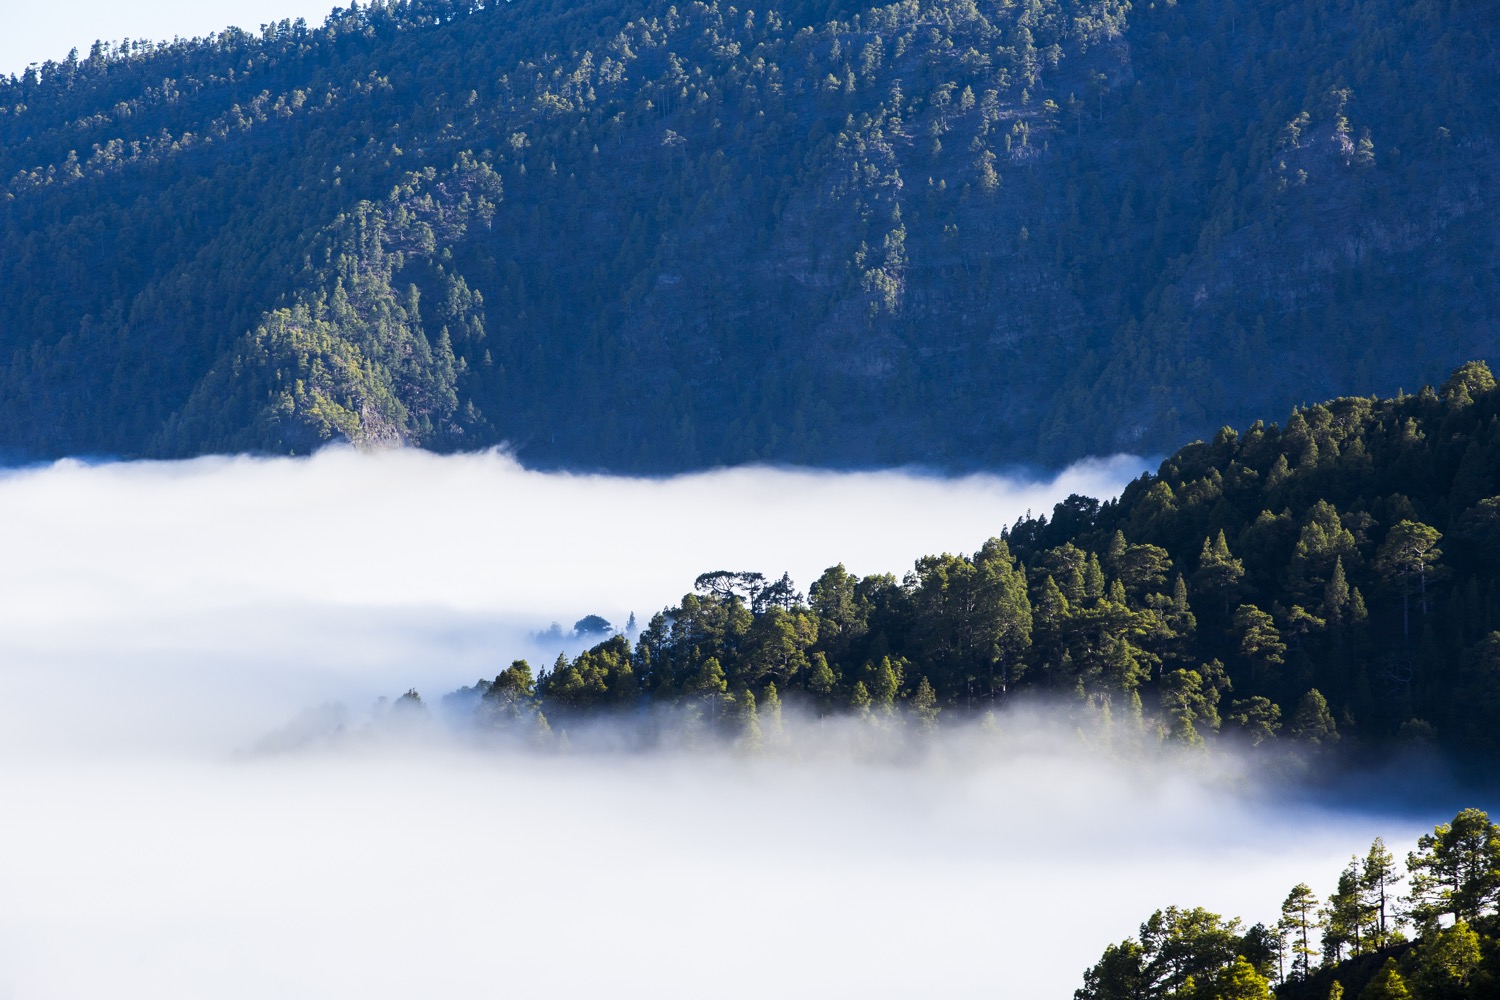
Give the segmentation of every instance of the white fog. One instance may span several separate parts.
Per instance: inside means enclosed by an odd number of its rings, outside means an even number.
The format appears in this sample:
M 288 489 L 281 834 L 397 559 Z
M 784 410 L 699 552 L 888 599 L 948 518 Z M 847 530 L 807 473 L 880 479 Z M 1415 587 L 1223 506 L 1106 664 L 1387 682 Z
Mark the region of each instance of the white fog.
M 1066 722 L 1031 713 L 1002 717 L 999 734 L 966 728 L 906 762 L 873 764 L 830 752 L 759 761 L 717 754 L 526 755 L 468 746 L 426 731 L 270 755 L 245 752 L 304 709 L 342 701 L 357 732 L 374 699 L 417 687 L 429 703 L 522 655 L 547 664 L 559 647 L 529 634 L 591 614 L 646 621 L 708 569 L 788 570 L 801 588 L 838 560 L 857 573 L 904 572 L 924 552 L 973 550 L 1029 509 L 1042 512 L 1071 492 L 1112 496 L 1145 465 L 1130 457 L 1084 464 L 1051 481 L 741 470 L 656 481 L 530 473 L 500 454 L 457 457 L 333 450 L 309 459 L 50 466 L 0 478 L 0 800 L 6 804 L 0 870 L 0 997 L 695 996 L 1068 998 L 1105 945 L 1127 936 L 1155 908 L 1178 903 L 1269 921 L 1294 882 L 1332 883 L 1346 858 L 1380 834 L 1401 852 L 1433 821 L 1257 795 L 1259 777 L 1226 757 L 1211 767 L 1157 758 L 1150 767 L 1111 762 L 1077 741 Z

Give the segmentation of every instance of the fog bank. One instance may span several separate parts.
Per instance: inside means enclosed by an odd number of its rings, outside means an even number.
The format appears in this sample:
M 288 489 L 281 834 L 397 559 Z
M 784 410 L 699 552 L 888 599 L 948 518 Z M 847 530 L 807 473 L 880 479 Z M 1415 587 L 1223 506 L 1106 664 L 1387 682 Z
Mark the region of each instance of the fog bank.
M 865 761 L 834 738 L 804 741 L 806 752 L 754 759 L 730 752 L 530 754 L 454 740 L 435 727 L 370 728 L 370 701 L 417 686 L 430 702 L 524 654 L 549 662 L 558 644 L 529 634 L 589 614 L 646 619 L 708 569 L 789 570 L 801 588 L 837 560 L 857 573 L 902 572 L 922 553 L 974 549 L 1029 508 L 1041 511 L 1073 491 L 1108 497 L 1142 468 L 1135 458 L 1082 465 L 1049 482 L 741 469 L 655 481 L 530 473 L 499 454 L 456 457 L 333 450 L 309 459 L 54 466 L 0 476 L 0 799 L 7 807 L 0 875 L 0 997 L 489 997 L 500 995 L 703 997 L 1070 997 L 1086 966 L 1157 907 L 1182 903 L 1268 920 L 1297 880 L 1326 891 L 1347 856 L 1378 834 L 1403 847 L 1432 822 L 1277 801 L 1240 762 L 1110 758 L 1075 737 L 1070 719 L 1045 713 L 1007 713 L 996 732 L 965 728 L 894 763 Z M 280 753 L 249 752 L 302 711 L 336 701 L 321 717 L 345 720 L 339 738 Z
M 757 764 L 738 759 L 497 757 L 410 748 L 265 759 L 233 766 L 190 760 L 7 768 L 1 789 L 12 812 L 0 872 L 0 979 L 15 997 L 454 997 L 510 995 L 685 997 L 1068 997 L 1106 943 L 1126 936 L 1155 907 L 1178 903 L 1271 917 L 1294 881 L 1331 882 L 1348 853 L 1382 833 L 1396 845 L 1410 841 L 1417 829 L 1388 819 L 1255 807 L 1171 769 L 1147 777 L 1081 758 L 997 760 L 966 768 L 883 768 L 840 762 Z
M 250 740 L 267 722 L 323 700 L 364 701 L 415 686 L 430 696 L 496 673 L 517 656 L 545 667 L 569 643 L 527 639 L 556 621 L 566 629 L 586 615 L 600 614 L 622 628 L 633 611 L 642 623 L 690 590 L 696 575 L 713 569 L 789 572 L 802 588 L 839 560 L 857 574 L 906 571 L 924 553 L 974 550 L 1031 508 L 1041 512 L 1069 493 L 1112 496 L 1145 465 L 1129 456 L 1081 464 L 1048 481 L 982 476 L 947 480 L 893 472 L 834 474 L 806 470 L 736 469 L 657 480 L 531 472 L 499 453 L 444 457 L 413 451 L 367 453 L 331 448 L 310 459 L 207 458 L 177 463 L 59 464 L 0 477 L 0 651 L 21 701 L 66 697 L 40 712 L 29 707 L 0 732 L 0 746 L 19 727 L 44 740 L 61 712 L 105 711 L 84 728 L 85 737 L 154 742 Z M 162 713 L 156 686 L 175 692 Z

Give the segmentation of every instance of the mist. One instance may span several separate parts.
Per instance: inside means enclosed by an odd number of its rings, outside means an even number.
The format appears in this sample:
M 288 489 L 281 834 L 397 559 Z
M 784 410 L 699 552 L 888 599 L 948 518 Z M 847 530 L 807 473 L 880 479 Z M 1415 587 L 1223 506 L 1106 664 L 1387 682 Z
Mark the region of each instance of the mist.
M 641 624 L 689 591 L 699 573 L 721 569 L 789 572 L 802 588 L 840 560 L 854 573 L 904 572 L 924 553 L 974 550 L 1030 509 L 1043 511 L 1070 493 L 1111 496 L 1145 468 L 1142 459 L 1123 457 L 1081 464 L 1044 481 L 986 476 L 949 480 L 898 472 L 852 473 L 744 468 L 663 479 L 547 474 L 527 470 L 500 452 L 446 458 L 416 451 L 365 452 L 330 448 L 309 459 L 207 458 L 177 463 L 57 464 L 0 477 L 0 641 L 17 705 L 52 699 L 44 712 L 26 708 L 0 730 L 0 744 L 22 730 L 26 740 L 107 741 L 111 746 L 191 743 L 210 750 L 251 739 L 272 719 L 326 700 L 360 703 L 414 687 L 431 696 L 494 675 L 516 657 L 541 667 L 585 644 L 530 637 L 597 613 L 622 629 L 633 611 Z M 102 709 L 86 726 L 57 728 L 55 718 Z
M 1145 465 L 1132 457 L 1083 464 L 1050 479 L 739 469 L 653 481 L 529 472 L 501 453 L 453 457 L 331 449 L 309 459 L 204 459 L 181 463 L 56 464 L 0 477 L 0 781 L 7 851 L 0 853 L 0 997 L 559 996 L 1068 997 L 1106 944 L 1128 936 L 1153 909 L 1175 903 L 1270 921 L 1296 881 L 1326 892 L 1346 859 L 1381 834 L 1399 851 L 1437 819 L 1280 796 L 1244 760 L 1110 753 L 1062 713 L 1040 709 L 1003 713 L 997 727 L 959 726 L 896 757 L 861 755 L 840 728 L 795 721 L 798 750 L 749 758 L 728 748 L 627 754 L 581 737 L 573 753 L 537 753 L 479 743 L 431 718 L 399 727 L 375 701 L 417 687 L 435 709 L 441 695 L 526 655 L 547 664 L 568 642 L 536 635 L 589 614 L 644 622 L 710 569 L 789 571 L 802 589 L 835 561 L 856 573 L 903 572 L 923 553 L 973 550 L 1029 509 L 1041 512 L 1072 492 L 1111 497 Z M 298 744 L 272 738 L 311 716 L 337 737 Z

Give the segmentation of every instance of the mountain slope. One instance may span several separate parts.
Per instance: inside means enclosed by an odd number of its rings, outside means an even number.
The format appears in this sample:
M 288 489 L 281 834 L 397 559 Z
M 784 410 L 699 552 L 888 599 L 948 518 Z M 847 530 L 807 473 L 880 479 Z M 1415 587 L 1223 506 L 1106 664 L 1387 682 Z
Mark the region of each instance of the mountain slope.
M 1120 448 L 1152 450 L 1312 398 L 1421 383 L 1493 344 L 1497 275 L 1495 19 L 1475 7 L 1422 0 L 1128 4 L 1119 0 L 789 2 L 761 12 L 699 3 L 428 0 L 338 11 L 321 29 L 287 23 L 167 45 L 108 46 L 0 85 L 0 446 L 16 454 L 180 455 L 223 450 L 304 451 L 329 438 L 404 441 L 442 449 L 510 441 L 527 461 L 655 471 L 759 459 L 842 465 L 920 461 L 954 467 L 1065 459 Z
M 1257 424 L 1182 448 L 1111 501 L 1070 496 L 1047 517 L 1025 518 L 967 554 L 923 555 L 906 573 L 855 577 L 842 564 L 829 568 L 801 595 L 791 579 L 728 571 L 703 573 L 679 602 L 619 636 L 598 617 L 578 622 L 573 639 L 597 636 L 605 641 L 536 675 L 525 661 L 444 701 L 460 721 L 538 738 L 601 716 L 630 721 L 645 743 L 689 732 L 759 742 L 755 707 L 789 703 L 820 715 L 847 714 L 900 741 L 907 722 L 929 731 L 943 718 L 971 719 L 1039 696 L 1066 708 L 1103 746 L 1130 752 L 1154 745 L 1249 747 L 1258 771 L 1336 777 L 1338 760 L 1388 761 L 1394 750 L 1442 749 L 1455 770 L 1486 780 L 1494 773 L 1500 712 L 1500 390 L 1487 367 L 1477 361 L 1459 368 L 1441 388 L 1392 399 L 1350 397 L 1299 409 L 1282 426 Z

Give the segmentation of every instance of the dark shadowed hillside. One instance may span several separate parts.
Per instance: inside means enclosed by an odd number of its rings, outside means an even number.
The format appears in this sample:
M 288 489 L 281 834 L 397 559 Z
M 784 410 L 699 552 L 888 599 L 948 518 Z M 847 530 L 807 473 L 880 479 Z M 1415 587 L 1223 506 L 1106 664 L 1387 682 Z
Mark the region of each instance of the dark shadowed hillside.
M 1421 0 L 1274 0 L 1129 4 L 1120 0 L 910 0 L 890 5 L 792 0 L 753 10 L 719 3 L 416 0 L 338 12 L 320 29 L 288 23 L 174 44 L 109 46 L 0 85 L 0 446 L 13 455 L 180 455 L 222 450 L 305 451 L 330 438 L 404 441 L 442 449 L 511 441 L 525 461 L 653 471 L 759 459 L 841 465 L 919 461 L 954 467 L 1065 459 L 1114 449 L 1154 450 L 1311 399 L 1420 384 L 1494 344 L 1497 288 L 1497 21 L 1492 5 Z

